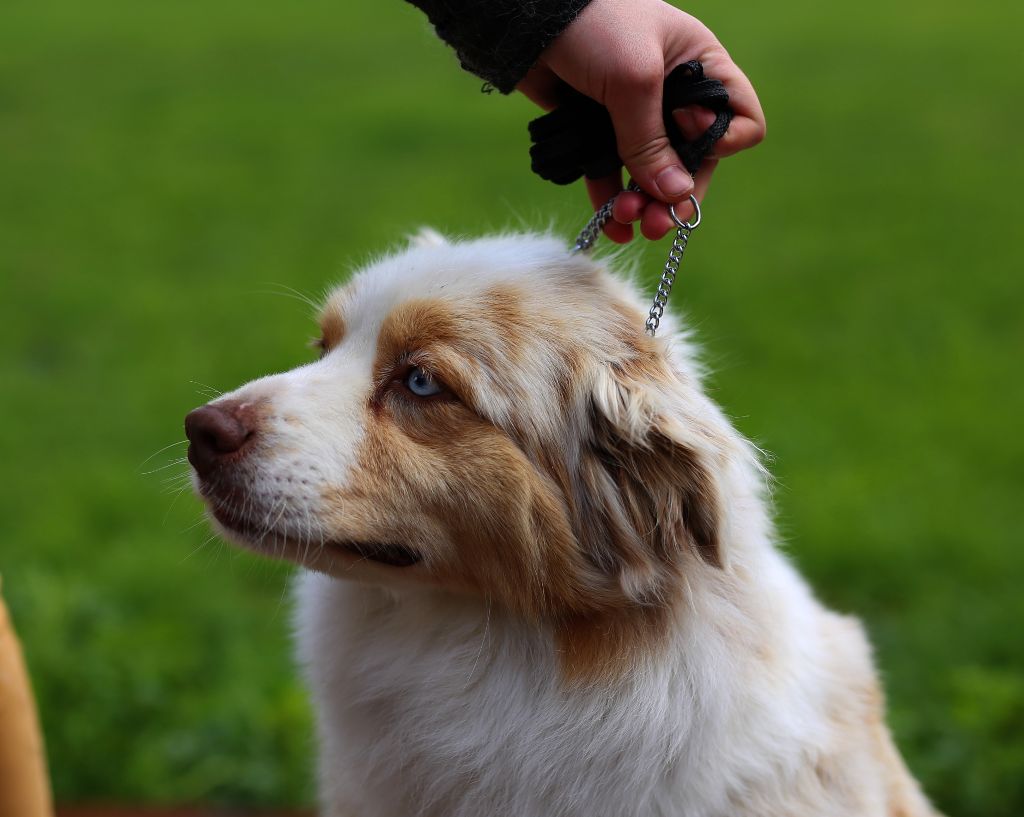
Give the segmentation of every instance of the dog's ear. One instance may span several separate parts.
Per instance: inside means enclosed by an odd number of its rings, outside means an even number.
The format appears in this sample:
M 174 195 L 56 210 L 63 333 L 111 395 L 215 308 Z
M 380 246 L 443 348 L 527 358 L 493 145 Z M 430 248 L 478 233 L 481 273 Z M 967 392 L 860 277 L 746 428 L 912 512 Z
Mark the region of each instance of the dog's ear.
M 662 602 L 680 580 L 684 561 L 693 553 L 706 564 L 723 567 L 721 491 L 719 477 L 723 454 L 713 429 L 701 417 L 701 404 L 688 400 L 676 377 L 657 366 L 609 366 L 598 372 L 591 395 L 588 428 L 582 430 L 584 438 L 576 480 L 575 505 L 577 530 L 589 557 L 604 574 L 616 577 L 619 589 L 631 600 L 644 605 Z
M 409 235 L 408 239 L 410 247 L 440 247 L 449 243 L 442 234 L 429 227 L 423 226 L 416 233 Z

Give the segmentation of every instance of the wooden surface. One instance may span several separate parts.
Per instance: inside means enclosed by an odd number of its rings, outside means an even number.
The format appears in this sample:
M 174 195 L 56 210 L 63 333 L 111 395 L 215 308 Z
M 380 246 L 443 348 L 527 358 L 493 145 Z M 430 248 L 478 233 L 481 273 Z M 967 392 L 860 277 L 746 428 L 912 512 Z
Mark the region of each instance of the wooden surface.
M 58 806 L 55 817 L 314 817 L 313 812 L 279 811 L 245 811 L 195 807 L 139 808 L 120 806 L 88 805 L 90 806 Z
M 49 817 L 53 814 L 44 751 L 33 698 L 19 642 L 0 595 L 0 817 Z

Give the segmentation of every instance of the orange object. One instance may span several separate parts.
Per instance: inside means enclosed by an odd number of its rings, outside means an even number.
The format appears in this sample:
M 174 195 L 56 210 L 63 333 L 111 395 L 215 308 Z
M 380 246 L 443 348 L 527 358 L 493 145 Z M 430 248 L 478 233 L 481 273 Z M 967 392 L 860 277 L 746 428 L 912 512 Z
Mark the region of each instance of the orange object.
M 52 817 L 53 811 L 43 743 L 28 677 L 20 645 L 0 596 L 0 817 Z

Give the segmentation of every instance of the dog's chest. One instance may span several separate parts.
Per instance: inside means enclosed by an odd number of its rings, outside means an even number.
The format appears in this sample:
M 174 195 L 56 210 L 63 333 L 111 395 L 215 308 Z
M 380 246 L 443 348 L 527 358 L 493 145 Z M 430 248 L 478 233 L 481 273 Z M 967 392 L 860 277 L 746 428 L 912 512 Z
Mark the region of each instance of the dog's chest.
M 309 668 L 321 737 L 321 776 L 344 776 L 362 815 L 544 815 L 618 816 L 712 814 L 711 803 L 727 795 L 698 771 L 720 761 L 708 736 L 719 731 L 724 714 L 713 705 L 694 705 L 701 696 L 690 673 L 664 670 L 612 691 L 568 692 L 558 683 L 552 644 L 542 634 L 480 611 L 457 607 L 424 609 L 406 601 L 396 606 L 380 594 L 355 586 L 315 579 L 303 588 L 300 614 L 300 647 Z M 679 791 L 687 791 L 687 806 L 678 802 Z

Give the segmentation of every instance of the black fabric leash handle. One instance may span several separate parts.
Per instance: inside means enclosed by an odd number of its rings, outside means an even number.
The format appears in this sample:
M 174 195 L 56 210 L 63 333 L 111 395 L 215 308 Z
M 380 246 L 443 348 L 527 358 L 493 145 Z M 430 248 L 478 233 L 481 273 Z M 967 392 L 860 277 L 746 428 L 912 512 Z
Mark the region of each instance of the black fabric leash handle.
M 559 107 L 528 123 L 532 144 L 530 150 L 532 170 L 543 179 L 562 185 L 570 184 L 585 175 L 590 180 L 617 173 L 624 164 L 617 151 L 615 132 L 609 112 L 603 105 L 570 88 L 568 95 Z M 678 65 L 666 78 L 663 95 L 663 117 L 669 141 L 690 173 L 694 175 L 715 144 L 726 132 L 733 117 L 727 90 L 721 81 L 705 77 L 702 64 L 695 60 Z M 697 139 L 690 141 L 685 138 L 672 116 L 672 110 L 695 104 L 708 108 L 717 114 L 714 123 Z

